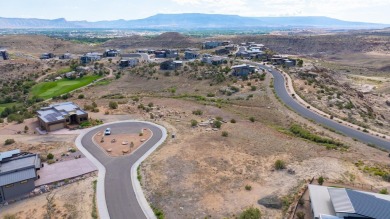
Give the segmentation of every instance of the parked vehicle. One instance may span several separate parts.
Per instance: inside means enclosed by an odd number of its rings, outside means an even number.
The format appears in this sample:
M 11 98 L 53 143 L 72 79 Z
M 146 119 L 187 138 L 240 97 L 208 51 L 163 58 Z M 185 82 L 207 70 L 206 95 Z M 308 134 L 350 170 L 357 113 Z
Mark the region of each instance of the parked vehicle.
M 111 135 L 111 128 L 106 128 L 105 132 L 103 133 L 106 135 Z

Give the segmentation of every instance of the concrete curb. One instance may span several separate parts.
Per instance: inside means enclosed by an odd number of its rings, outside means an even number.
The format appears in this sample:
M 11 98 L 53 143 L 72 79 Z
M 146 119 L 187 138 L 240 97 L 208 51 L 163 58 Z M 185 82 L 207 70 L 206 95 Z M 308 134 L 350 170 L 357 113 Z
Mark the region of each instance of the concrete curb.
M 136 162 L 131 168 L 132 186 L 139 204 L 146 217 L 149 219 L 157 219 L 152 209 L 147 201 L 145 197 L 140 183 L 137 178 L 137 169 L 140 164 L 154 151 L 164 142 L 167 136 L 167 132 L 165 128 L 161 126 L 151 122 L 135 120 L 125 120 L 123 121 L 119 121 L 107 123 L 85 130 L 77 137 L 75 143 L 77 147 L 84 155 L 96 165 L 99 171 L 98 173 L 97 194 L 97 201 L 99 214 L 100 218 L 105 219 L 110 219 L 106 203 L 104 183 L 106 170 L 104 166 L 83 147 L 81 143 L 81 139 L 89 132 L 99 128 L 106 125 L 122 123 L 131 122 L 135 122 L 147 124 L 154 126 L 158 128 L 162 131 L 162 138 L 140 158 Z
M 101 127 L 99 126 L 94 128 L 86 130 L 82 133 L 76 138 L 75 143 L 78 149 L 93 163 L 97 166 L 98 170 L 98 176 L 96 194 L 97 192 L 97 204 L 100 218 L 103 219 L 110 219 L 107 206 L 106 203 L 105 194 L 105 190 L 104 186 L 106 169 L 105 168 L 99 161 L 82 146 L 81 140 L 84 136 L 87 133 L 95 129 Z

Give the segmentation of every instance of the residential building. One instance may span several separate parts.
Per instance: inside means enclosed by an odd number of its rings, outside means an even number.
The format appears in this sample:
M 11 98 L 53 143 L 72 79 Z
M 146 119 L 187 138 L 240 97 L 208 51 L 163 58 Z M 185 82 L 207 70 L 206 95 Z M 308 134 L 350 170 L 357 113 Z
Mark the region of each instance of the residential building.
M 201 61 L 208 64 L 218 65 L 222 64 L 226 61 L 228 60 L 224 57 L 218 56 L 213 56 L 209 54 L 204 54 Z
M 218 55 L 226 55 L 230 54 L 230 50 L 226 49 L 227 48 L 223 48 L 215 50 L 215 54 Z
M 40 57 L 40 59 L 50 59 L 55 57 L 56 56 L 52 53 L 43 53 Z
M 236 57 L 249 58 L 250 58 L 250 54 L 248 52 L 244 51 L 240 51 L 236 53 Z
M 225 45 L 225 49 L 230 50 L 228 51 L 232 51 L 236 49 L 236 46 L 234 44 L 230 44 L 226 46 Z
M 16 150 L 8 151 L 0 153 L 0 203 L 18 198 L 29 193 L 35 189 L 34 181 L 39 178 L 37 172 L 42 166 L 40 158 L 38 154 L 22 153 L 18 149 Z
M 185 59 L 189 60 L 194 59 L 195 59 L 199 58 L 200 54 L 198 52 L 194 51 L 185 51 Z
M 99 61 L 101 58 L 101 54 L 94 52 L 90 52 L 92 53 L 88 53 L 80 57 L 80 62 L 83 64 L 87 64 L 95 61 Z
M 175 70 L 181 68 L 183 66 L 183 62 L 182 61 L 178 61 L 169 60 L 162 62 L 160 65 L 160 69 L 163 70 Z
M 3 49 L 1 50 L 0 51 L 0 59 L 7 60 L 9 59 L 9 55 L 7 51 Z
M 308 187 L 311 207 L 315 219 L 375 219 L 386 219 L 390 218 L 390 196 L 386 195 L 343 188 L 328 187 L 310 184 Z
M 83 110 L 77 105 L 71 102 L 65 102 L 63 103 L 53 104 L 47 107 L 44 107 L 37 111 L 38 120 L 39 126 L 42 130 L 45 130 L 49 132 L 61 129 L 66 127 L 69 125 L 79 124 L 84 121 L 88 121 L 88 113 Z
M 221 46 L 226 46 L 230 44 L 230 41 L 207 41 L 203 43 L 203 48 L 206 49 L 211 49 Z
M 105 57 L 115 57 L 119 56 L 120 52 L 121 51 L 113 49 L 109 49 L 105 51 L 103 55 Z
M 65 53 L 61 55 L 60 54 L 59 59 L 71 59 L 72 58 L 72 54 L 68 53 Z
M 158 50 L 154 51 L 155 57 L 158 58 L 177 58 L 179 56 L 178 51 L 179 50 L 168 49 L 164 49 L 166 50 Z
M 232 75 L 237 76 L 247 76 L 255 72 L 256 71 L 256 67 L 251 65 L 245 64 L 241 64 L 243 65 L 238 65 L 232 66 L 232 71 L 233 69 Z
M 131 58 L 129 59 L 124 59 L 120 60 L 120 64 L 119 62 L 120 67 L 134 67 L 134 66 L 138 65 L 139 61 L 137 58 Z

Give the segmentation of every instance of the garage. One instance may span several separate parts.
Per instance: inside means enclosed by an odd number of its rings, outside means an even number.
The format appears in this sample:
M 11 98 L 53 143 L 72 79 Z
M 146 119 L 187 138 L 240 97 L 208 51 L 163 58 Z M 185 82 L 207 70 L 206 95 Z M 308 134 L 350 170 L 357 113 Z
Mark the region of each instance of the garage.
M 55 124 L 50 124 L 48 127 L 48 131 L 53 131 L 58 130 L 64 128 L 65 128 L 65 123 L 57 123 Z

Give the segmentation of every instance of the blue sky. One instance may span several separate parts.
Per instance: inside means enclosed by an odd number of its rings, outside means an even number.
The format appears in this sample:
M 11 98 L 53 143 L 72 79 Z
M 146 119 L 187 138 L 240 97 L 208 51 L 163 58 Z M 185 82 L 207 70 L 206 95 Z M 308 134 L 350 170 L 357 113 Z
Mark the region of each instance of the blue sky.
M 0 0 L 1 17 L 43 18 L 47 19 L 62 18 L 69 20 L 86 20 L 91 21 L 124 19 L 126 20 L 144 18 L 159 13 L 204 13 L 235 14 L 244 16 L 327 16 L 344 20 L 383 23 L 390 24 L 390 0 L 8 0 Z

